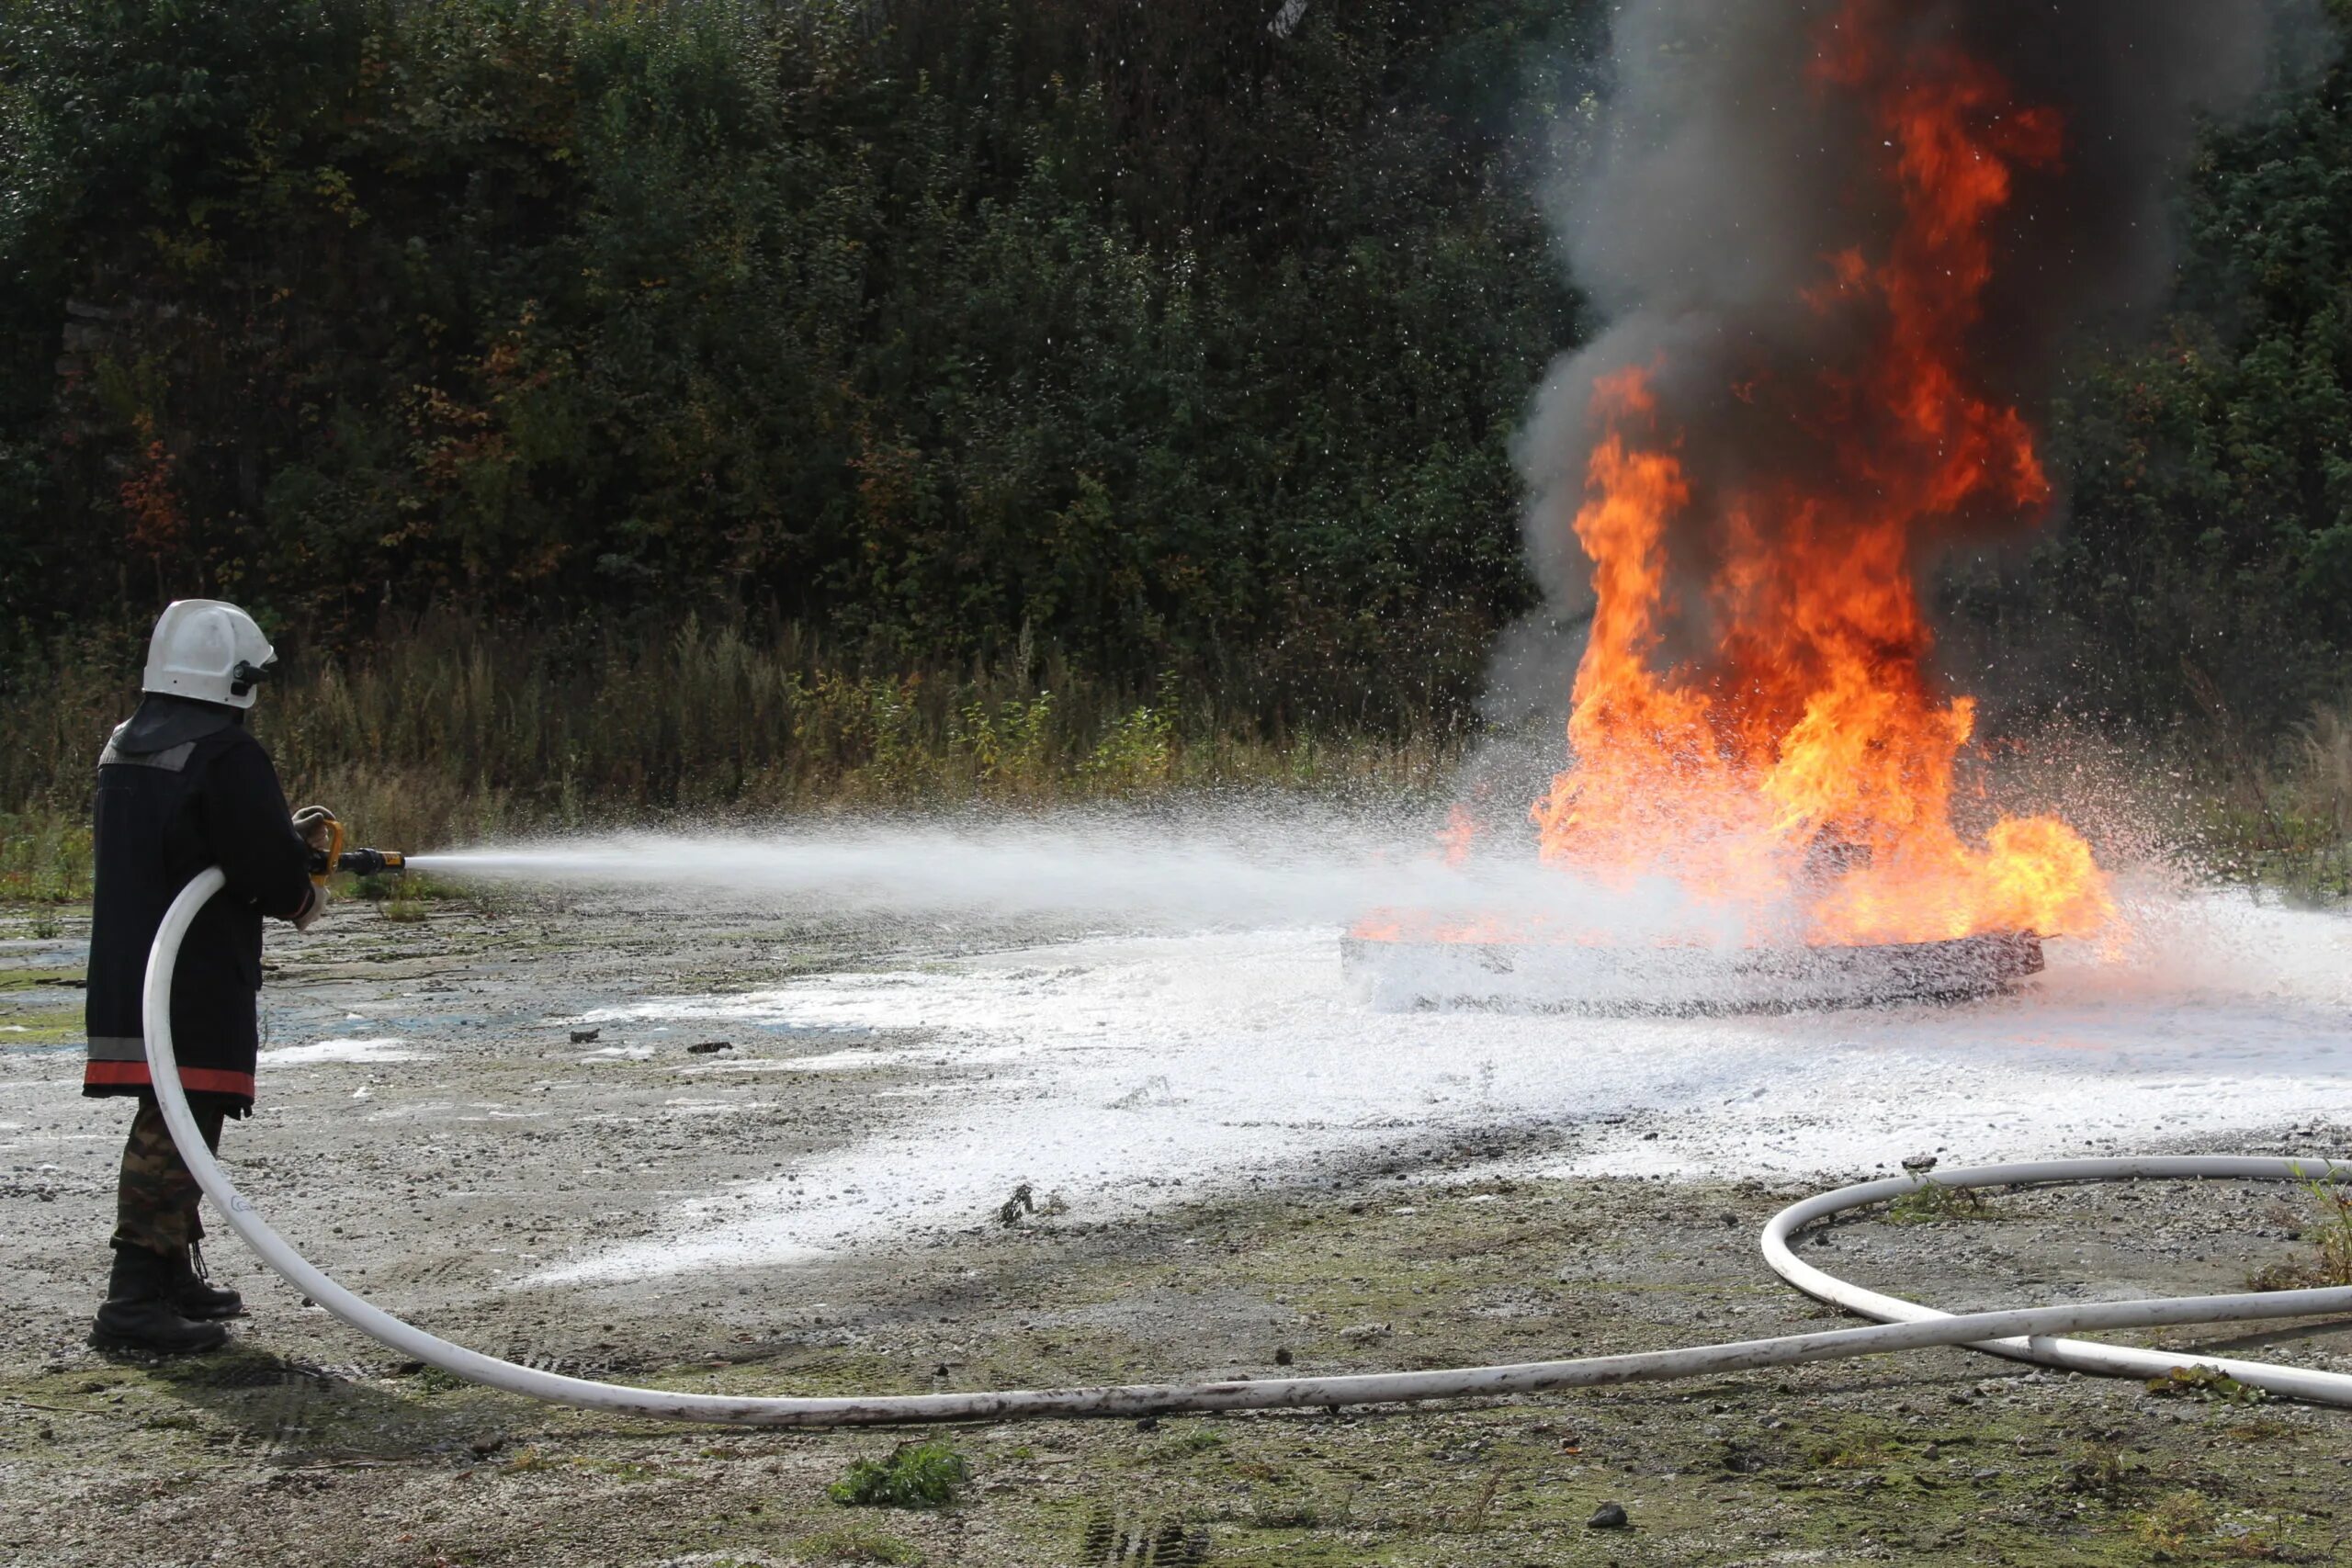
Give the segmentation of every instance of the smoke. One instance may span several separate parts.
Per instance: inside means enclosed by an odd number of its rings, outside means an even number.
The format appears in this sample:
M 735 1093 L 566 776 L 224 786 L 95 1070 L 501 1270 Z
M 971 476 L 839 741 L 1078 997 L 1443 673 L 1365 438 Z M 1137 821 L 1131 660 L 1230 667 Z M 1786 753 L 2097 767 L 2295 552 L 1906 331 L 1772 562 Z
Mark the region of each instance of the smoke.
M 1608 326 L 1594 343 L 1556 363 L 1521 440 L 1529 559 L 1550 601 L 1540 621 L 1564 628 L 1572 646 L 1592 598 L 1575 526 L 1599 430 L 1590 412 L 1596 382 L 1631 368 L 1644 372 L 1690 479 L 1691 495 L 1667 543 L 1671 594 L 1663 660 L 1702 662 L 1713 643 L 1706 589 L 1720 563 L 1719 502 L 1761 479 L 1838 482 L 1831 446 L 1854 432 L 1828 431 L 1773 389 L 1808 387 L 1867 356 L 1884 322 L 1867 305 L 1825 311 L 1818 301 L 1834 256 L 1885 256 L 1905 218 L 1877 94 L 1907 92 L 1918 62 L 1965 56 L 2006 88 L 1975 114 L 1994 140 L 2038 108 L 2063 123 L 2056 158 L 2019 157 L 1991 233 L 1993 270 L 1966 345 L 1974 394 L 2036 424 L 2064 355 L 2074 342 L 2162 300 L 2174 272 L 2167 205 L 2203 119 L 2243 110 L 2268 82 L 2279 33 L 2302 9 L 2265 0 L 1630 0 L 1616 24 L 1606 116 L 1596 152 L 1553 193 L 1550 204 L 1577 280 Z M 1919 524 L 1916 543 L 1992 542 L 2043 520 L 2047 510 L 1983 497 Z M 1515 692 L 1540 679 L 1559 702 L 1560 638 L 1532 628 L 1507 643 L 1489 711 L 1505 717 Z M 1826 82 L 1824 62 L 1860 25 L 1877 39 L 1873 81 Z

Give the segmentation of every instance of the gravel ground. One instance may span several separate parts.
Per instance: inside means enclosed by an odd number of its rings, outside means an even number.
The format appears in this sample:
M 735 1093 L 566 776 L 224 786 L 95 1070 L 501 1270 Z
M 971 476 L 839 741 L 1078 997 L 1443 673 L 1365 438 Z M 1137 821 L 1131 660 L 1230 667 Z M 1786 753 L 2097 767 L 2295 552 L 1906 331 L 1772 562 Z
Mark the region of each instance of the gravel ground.
M 903 1030 L 732 1031 L 628 1014 L 646 996 L 729 998 L 893 953 L 910 966 L 1066 936 L 1057 931 L 699 913 L 683 943 L 678 913 L 582 897 L 438 901 L 415 923 L 361 907 L 273 948 L 263 1110 L 224 1148 L 236 1179 L 288 1236 L 343 1281 L 447 1337 L 535 1364 L 679 1388 L 838 1393 L 1421 1367 L 1649 1348 L 1829 1326 L 1833 1319 L 1768 1276 L 1753 1232 L 1812 1180 L 1558 1176 L 1593 1145 L 1673 1132 L 1663 1111 L 1554 1119 L 1450 1111 L 1141 1200 L 1082 1192 L 1003 1224 L 998 1165 L 974 1155 L 975 1179 L 911 1130 L 944 1097 L 982 1092 L 992 1066 Z M 1422 1409 L 975 1427 L 945 1434 L 972 1465 L 957 1503 L 924 1512 L 837 1506 L 825 1486 L 909 1435 L 749 1433 L 605 1420 L 470 1388 L 406 1364 L 301 1302 L 221 1234 L 211 1260 L 252 1302 L 232 1351 L 173 1364 L 98 1356 L 82 1343 L 103 1268 L 123 1106 L 78 1099 L 80 919 L 1 911 L 0 1177 L 9 1264 L 0 1330 L 0 1557 L 30 1563 L 1225 1562 L 1495 1564 L 1571 1563 L 2352 1562 L 2346 1416 L 2208 1388 L 2166 1394 L 1948 1351 L 1679 1385 Z M 2293 1191 L 2215 1184 L 2000 1194 L 1982 1213 L 1840 1224 L 1810 1246 L 1853 1275 L 1947 1307 L 2237 1289 L 2254 1269 L 2310 1258 L 2311 1207 Z M 923 1223 L 819 1256 L 551 1284 L 564 1262 L 670 1235 L 688 1208 L 704 1236 L 854 1149 L 919 1160 Z M 2145 1340 L 2352 1370 L 2352 1325 L 2165 1331 Z M 2165 1147 L 2343 1154 L 2346 1124 L 2289 1108 L 2262 1136 L 2170 1136 Z M 1626 1528 L 1588 1526 L 1611 1502 Z

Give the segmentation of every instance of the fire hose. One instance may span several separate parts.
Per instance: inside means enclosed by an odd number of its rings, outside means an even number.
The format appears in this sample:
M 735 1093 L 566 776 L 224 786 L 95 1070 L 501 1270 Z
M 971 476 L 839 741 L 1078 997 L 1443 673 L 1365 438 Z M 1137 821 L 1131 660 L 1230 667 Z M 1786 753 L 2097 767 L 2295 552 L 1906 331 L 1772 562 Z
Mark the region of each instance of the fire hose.
M 2152 1179 L 2352 1182 L 2352 1162 L 2219 1156 L 2063 1159 L 1986 1166 L 1863 1182 L 1806 1199 L 1778 1213 L 1762 1231 L 1761 1247 L 1770 1269 L 1806 1296 L 1878 1321 L 1872 1325 L 1649 1352 L 1425 1371 L 1076 1388 L 848 1397 L 742 1396 L 628 1386 L 540 1371 L 469 1349 L 412 1326 L 337 1283 L 282 1238 L 221 1171 L 198 1132 L 178 1078 L 168 1004 L 181 942 L 199 908 L 226 885 L 219 867 L 195 876 L 167 909 L 151 949 L 144 987 L 145 1044 L 153 1089 L 182 1159 L 235 1231 L 284 1280 L 345 1323 L 395 1350 L 461 1379 L 552 1403 L 655 1418 L 761 1427 L 836 1427 L 1046 1417 L 1113 1417 L 1193 1412 L 1340 1406 L 1522 1394 L 1635 1382 L 1679 1379 L 1956 1345 L 2050 1367 L 2152 1378 L 2204 1369 L 2255 1389 L 2352 1409 L 2352 1376 L 2257 1361 L 2155 1351 L 2051 1337 L 2074 1332 L 2352 1314 L 2352 1287 L 2089 1303 L 1954 1314 L 1855 1286 L 1798 1259 L 1792 1247 L 1804 1225 L 1917 1190 L 1926 1179 L 1951 1190 Z

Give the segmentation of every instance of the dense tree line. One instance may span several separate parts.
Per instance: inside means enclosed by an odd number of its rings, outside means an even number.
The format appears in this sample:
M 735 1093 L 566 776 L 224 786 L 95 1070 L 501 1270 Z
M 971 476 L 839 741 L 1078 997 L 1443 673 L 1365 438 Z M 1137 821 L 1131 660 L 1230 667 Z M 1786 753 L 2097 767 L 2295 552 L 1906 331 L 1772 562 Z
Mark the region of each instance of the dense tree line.
M 1375 720 L 1452 711 L 1475 686 L 1494 632 L 1529 607 L 1510 443 L 1546 362 L 1579 334 L 1577 300 L 1544 233 L 1536 191 L 1581 125 L 1608 7 L 1599 0 L 725 0 L 662 5 L 541 0 L 0 0 L 0 664 L 21 670 L 74 627 L 137 626 L 164 593 L 219 592 L 253 603 L 294 648 L 347 649 L 435 607 L 555 627 L 674 613 L 818 626 L 840 655 L 877 664 L 1067 656 L 1139 689 L 1170 671 L 1262 707 Z M 2053 446 L 2073 496 L 2070 522 L 2008 585 L 1965 601 L 1975 614 L 2065 624 L 2115 712 L 2157 718 L 2191 693 L 2268 724 L 2341 687 L 2352 618 L 2352 123 L 2343 66 L 2211 141 L 2189 196 L 2183 293 L 2154 340 L 2088 364 L 2059 411 Z
M 150 0 L 9 0 L 0 48 L 8 161 L 0 197 L 0 559 L 19 637 L 62 613 L 137 618 L 164 592 L 235 593 L 311 642 L 365 637 L 384 615 L 440 604 L 546 620 L 684 605 L 818 624 L 844 656 L 931 660 L 1059 647 L 1103 674 L 1148 682 L 1170 669 L 1283 700 L 1429 705 L 1474 683 L 1485 636 L 1523 604 L 1509 442 L 1525 396 L 1573 325 L 1573 297 L 1548 256 L 1527 165 L 1551 132 L 1523 108 L 1531 60 L 1574 60 L 1586 28 L 1579 6 L 1507 0 L 1289 8 L 1262 0 L 804 0 L 643 6 L 475 0 L 254 0 L 226 7 Z
M 2039 550 L 2027 581 L 2030 603 L 2051 608 L 2075 629 L 2081 670 L 2104 705 L 2152 725 L 2200 711 L 2233 729 L 2262 732 L 2303 719 L 2315 703 L 2352 700 L 2352 74 L 2340 52 L 2352 3 L 2330 0 L 2327 47 L 2340 51 L 2316 85 L 2282 91 L 2256 119 L 2211 133 L 2184 200 L 2184 272 L 2177 304 L 2149 342 L 2090 367 L 2058 412 L 2057 457 L 2073 495 L 2066 523 Z

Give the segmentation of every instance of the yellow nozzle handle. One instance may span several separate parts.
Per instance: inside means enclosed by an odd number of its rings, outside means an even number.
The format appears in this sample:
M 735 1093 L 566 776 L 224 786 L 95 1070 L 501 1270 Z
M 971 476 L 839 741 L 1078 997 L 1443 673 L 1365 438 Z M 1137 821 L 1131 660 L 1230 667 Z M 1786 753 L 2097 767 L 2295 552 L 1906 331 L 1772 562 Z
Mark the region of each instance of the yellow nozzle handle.
M 338 867 L 342 859 L 345 836 L 345 827 L 339 819 L 330 818 L 326 822 L 329 842 L 325 852 L 313 852 L 311 863 L 311 877 L 315 885 L 323 887 L 331 875 Z

